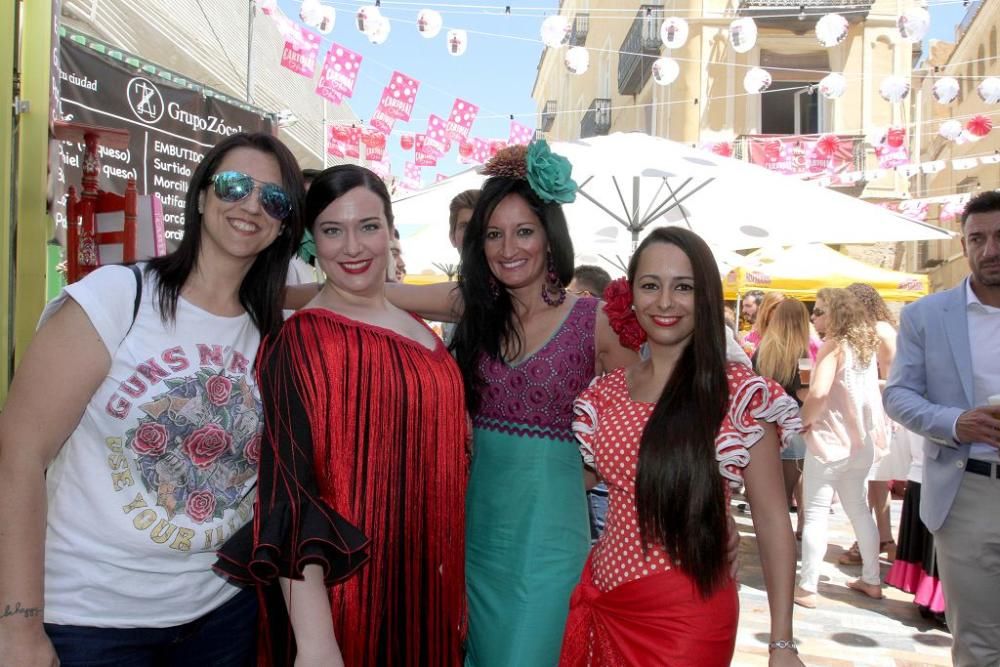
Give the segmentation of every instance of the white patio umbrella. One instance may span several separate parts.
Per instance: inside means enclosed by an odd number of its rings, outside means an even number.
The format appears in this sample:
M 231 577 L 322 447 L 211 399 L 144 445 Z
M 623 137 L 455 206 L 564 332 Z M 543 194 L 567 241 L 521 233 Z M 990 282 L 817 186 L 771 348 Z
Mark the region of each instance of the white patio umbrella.
M 660 225 L 684 225 L 698 233 L 712 246 L 728 250 L 817 242 L 834 243 L 864 243 L 948 239 L 951 233 L 932 225 L 913 221 L 874 204 L 780 174 L 743 161 L 722 157 L 659 137 L 633 132 L 551 144 L 552 151 L 568 158 L 573 163 L 573 177 L 578 184 L 577 200 L 564 208 L 577 254 L 626 261 L 644 234 Z M 480 186 L 484 178 L 474 168 L 393 202 L 396 220 L 407 223 L 445 223 L 448 202 L 461 191 Z M 448 233 L 445 228 L 440 235 L 444 244 Z

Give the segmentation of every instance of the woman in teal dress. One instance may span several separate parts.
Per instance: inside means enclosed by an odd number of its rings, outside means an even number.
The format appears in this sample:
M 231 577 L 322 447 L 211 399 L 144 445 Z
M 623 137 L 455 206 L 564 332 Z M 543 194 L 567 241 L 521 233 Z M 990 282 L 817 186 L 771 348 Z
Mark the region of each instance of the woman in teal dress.
M 545 667 L 557 665 L 570 595 L 582 571 L 590 543 L 583 464 L 571 429 L 573 401 L 596 374 L 637 361 L 636 353 L 621 346 L 597 300 L 565 294 L 573 273 L 573 248 L 561 206 L 576 196 L 568 161 L 551 153 L 543 140 L 530 145 L 505 148 L 484 168 L 488 176 L 464 238 L 458 289 L 448 284 L 423 287 L 395 285 L 386 292 L 393 303 L 435 320 L 458 321 L 451 347 L 465 380 L 468 405 L 474 426 L 472 463 L 466 503 L 466 580 L 469 610 L 469 628 L 465 664 L 471 667 Z

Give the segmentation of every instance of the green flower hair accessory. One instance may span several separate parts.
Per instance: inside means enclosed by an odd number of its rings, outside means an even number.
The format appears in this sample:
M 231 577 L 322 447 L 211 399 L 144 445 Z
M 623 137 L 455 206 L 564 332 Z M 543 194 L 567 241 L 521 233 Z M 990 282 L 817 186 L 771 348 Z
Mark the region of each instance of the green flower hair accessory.
M 531 188 L 542 201 L 549 203 L 572 203 L 575 199 L 577 185 L 571 178 L 572 165 L 565 157 L 552 153 L 544 140 L 537 140 L 527 146 L 519 145 L 508 146 L 500 150 L 487 163 L 481 171 L 487 176 L 526 180 Z
M 532 189 L 543 201 L 563 204 L 572 203 L 576 198 L 577 185 L 571 177 L 572 166 L 568 159 L 560 155 L 552 153 L 545 140 L 536 140 L 529 145 L 526 156 L 526 178 Z
M 309 230 L 305 230 L 303 238 L 297 253 L 302 260 L 308 263 L 312 258 L 316 256 L 316 246 L 314 238 Z

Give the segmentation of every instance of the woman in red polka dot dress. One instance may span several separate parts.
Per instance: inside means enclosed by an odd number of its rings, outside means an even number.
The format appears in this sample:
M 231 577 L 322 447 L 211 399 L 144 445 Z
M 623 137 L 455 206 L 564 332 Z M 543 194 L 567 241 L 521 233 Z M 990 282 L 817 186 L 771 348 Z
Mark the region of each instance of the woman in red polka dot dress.
M 733 656 L 739 610 L 737 586 L 729 572 L 726 553 L 729 488 L 744 483 L 751 503 L 771 612 L 770 665 L 801 665 L 792 637 L 792 601 L 796 554 L 784 497 L 779 456 L 779 430 L 790 435 L 799 428 L 797 405 L 776 384 L 769 384 L 744 365 L 725 362 L 722 284 L 710 249 L 696 234 L 675 227 L 653 230 L 633 256 L 628 273 L 636 319 L 646 334 L 650 358 L 599 378 L 577 398 L 575 427 L 585 461 L 610 487 L 610 505 L 605 533 L 595 546 L 572 598 L 560 663 L 564 667 L 605 666 L 688 665 L 706 667 L 729 665 Z

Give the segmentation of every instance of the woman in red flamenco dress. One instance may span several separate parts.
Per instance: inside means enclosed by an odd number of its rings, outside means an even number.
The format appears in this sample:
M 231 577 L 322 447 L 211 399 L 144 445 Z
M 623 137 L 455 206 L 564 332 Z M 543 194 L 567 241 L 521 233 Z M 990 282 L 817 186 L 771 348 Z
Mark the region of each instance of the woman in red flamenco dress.
M 650 358 L 600 377 L 577 398 L 575 428 L 586 464 L 608 483 L 610 504 L 605 532 L 593 549 L 572 599 L 560 660 L 561 667 L 726 666 L 732 661 L 739 613 L 737 585 L 729 573 L 726 552 L 729 486 L 744 482 L 751 503 L 771 613 L 770 666 L 800 665 L 792 633 L 792 603 L 796 551 L 781 481 L 778 429 L 789 435 L 799 429 L 797 405 L 775 383 L 768 383 L 742 364 L 726 363 L 721 282 L 710 248 L 694 233 L 674 227 L 653 230 L 634 254 L 628 272 L 634 318 L 644 331 Z
M 443 344 L 421 320 L 389 304 L 383 297 L 393 218 L 389 196 L 382 181 L 367 169 L 347 164 L 323 171 L 311 184 L 305 209 L 316 241 L 317 258 L 328 279 L 309 305 L 294 314 L 261 350 L 258 371 L 265 416 L 254 530 L 238 534 L 223 547 L 216 569 L 234 579 L 256 584 L 262 599 L 261 665 L 364 666 L 460 666 L 466 614 L 464 572 L 464 503 L 467 475 L 466 448 L 467 425 L 461 374 Z

